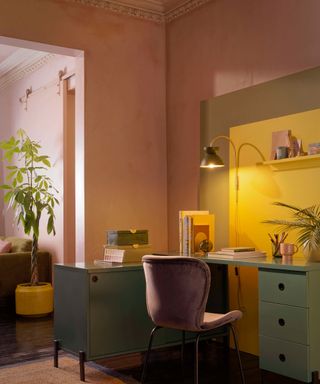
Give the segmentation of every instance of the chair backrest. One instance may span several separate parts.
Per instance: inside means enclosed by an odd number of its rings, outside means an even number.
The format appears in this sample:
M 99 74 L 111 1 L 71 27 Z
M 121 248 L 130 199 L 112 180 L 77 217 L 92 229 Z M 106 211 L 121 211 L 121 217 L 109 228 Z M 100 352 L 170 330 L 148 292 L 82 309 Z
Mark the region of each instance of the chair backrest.
M 211 277 L 210 270 L 206 263 L 199 259 L 190 257 L 168 256 L 151 256 L 147 255 L 142 258 L 144 271 L 146 282 L 146 298 L 148 313 L 151 318 L 156 325 L 160 326 L 189 331 L 196 331 L 201 330 L 201 324 L 202 324 L 211 282 Z

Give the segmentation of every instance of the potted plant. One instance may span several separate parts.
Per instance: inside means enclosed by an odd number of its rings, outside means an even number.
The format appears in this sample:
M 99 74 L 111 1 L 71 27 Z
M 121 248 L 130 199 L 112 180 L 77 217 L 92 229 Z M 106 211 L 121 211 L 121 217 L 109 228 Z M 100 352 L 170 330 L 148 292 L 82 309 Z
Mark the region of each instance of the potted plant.
M 48 283 L 39 283 L 38 260 L 37 254 L 40 231 L 40 220 L 44 212 L 47 216 L 47 233 L 55 235 L 55 222 L 54 208 L 59 202 L 55 196 L 58 192 L 54 186 L 51 178 L 47 176 L 47 171 L 52 167 L 48 156 L 39 153 L 41 145 L 29 137 L 24 130 L 18 130 L 16 137 L 11 137 L 9 140 L 0 142 L 0 147 L 3 151 L 3 160 L 8 161 L 6 167 L 8 171 L 7 178 L 8 182 L 0 186 L 5 191 L 4 198 L 5 203 L 15 211 L 15 217 L 17 224 L 22 226 L 26 235 L 32 235 L 31 268 L 31 279 L 29 284 L 22 284 L 17 287 L 16 292 L 16 311 L 20 314 L 32 315 L 38 313 L 21 313 L 28 312 L 27 306 L 34 307 L 35 303 L 26 303 L 31 299 L 27 297 L 23 298 L 30 290 L 33 291 L 32 298 L 37 296 L 34 291 L 39 292 L 44 292 L 52 302 L 48 304 L 43 302 L 47 300 L 39 297 L 39 311 L 48 310 L 53 306 L 52 291 L 52 286 Z M 23 299 L 20 306 L 18 301 L 20 292 Z
M 265 223 L 278 225 L 283 231 L 298 230 L 298 235 L 297 242 L 303 249 L 305 255 L 309 261 L 320 261 L 320 205 L 315 205 L 305 208 L 300 208 L 289 204 L 278 202 L 273 203 L 273 204 L 290 210 L 292 215 L 292 220 L 276 219 L 263 221 Z

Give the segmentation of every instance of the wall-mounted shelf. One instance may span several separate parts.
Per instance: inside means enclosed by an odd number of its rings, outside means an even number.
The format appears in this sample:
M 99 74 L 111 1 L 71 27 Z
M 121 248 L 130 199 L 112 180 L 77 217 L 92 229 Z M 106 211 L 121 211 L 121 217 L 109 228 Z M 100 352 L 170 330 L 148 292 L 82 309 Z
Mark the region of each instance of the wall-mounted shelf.
M 298 156 L 293 158 L 289 158 L 277 160 L 267 161 L 266 161 L 261 164 L 268 166 L 274 171 L 280 171 L 291 170 L 302 169 L 307 168 L 320 167 L 320 154 L 318 155 Z

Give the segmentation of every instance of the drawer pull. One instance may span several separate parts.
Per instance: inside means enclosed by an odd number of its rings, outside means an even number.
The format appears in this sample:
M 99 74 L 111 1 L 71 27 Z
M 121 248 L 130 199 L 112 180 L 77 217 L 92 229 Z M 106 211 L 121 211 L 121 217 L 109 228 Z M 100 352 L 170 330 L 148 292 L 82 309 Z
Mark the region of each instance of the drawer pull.
M 285 320 L 281 318 L 278 320 L 278 322 L 280 326 L 284 326 L 285 324 Z
M 279 354 L 279 359 L 281 362 L 285 362 L 286 358 L 284 354 Z
M 283 291 L 285 289 L 285 285 L 283 283 L 279 283 L 278 286 L 279 290 Z
M 98 281 L 98 276 L 94 275 L 93 277 L 92 275 L 92 282 L 94 282 L 94 283 Z

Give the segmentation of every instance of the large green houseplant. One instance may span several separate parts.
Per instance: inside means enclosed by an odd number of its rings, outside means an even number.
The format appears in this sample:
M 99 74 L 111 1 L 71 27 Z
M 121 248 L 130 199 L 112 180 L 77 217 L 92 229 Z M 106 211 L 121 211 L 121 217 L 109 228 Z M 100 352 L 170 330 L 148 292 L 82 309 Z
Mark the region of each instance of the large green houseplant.
M 267 220 L 263 222 L 265 223 L 279 225 L 279 230 L 288 231 L 295 230 L 298 232 L 297 243 L 302 247 L 307 258 L 311 261 L 320 261 L 320 205 L 315 205 L 305 208 L 301 208 L 288 204 L 280 202 L 275 202 L 274 205 L 286 208 L 290 211 L 292 216 L 290 220 L 279 219 Z
M 8 171 L 6 183 L 1 185 L 0 188 L 5 191 L 4 198 L 5 203 L 14 209 L 16 222 L 23 227 L 25 234 L 32 235 L 31 268 L 31 279 L 30 284 L 34 286 L 39 284 L 38 263 L 37 251 L 40 232 L 40 220 L 44 211 L 47 215 L 47 233 L 55 235 L 55 227 L 54 223 L 55 219 L 54 208 L 59 202 L 56 196 L 58 192 L 54 186 L 51 178 L 47 175 L 48 171 L 51 167 L 49 156 L 40 154 L 41 145 L 29 137 L 24 130 L 18 130 L 16 137 L 12 136 L 9 140 L 0 142 L 0 147 L 3 152 L 3 160 L 9 164 L 6 167 Z

